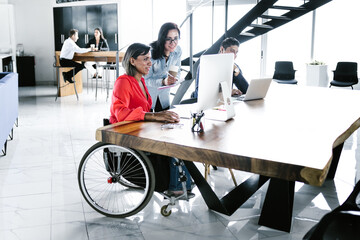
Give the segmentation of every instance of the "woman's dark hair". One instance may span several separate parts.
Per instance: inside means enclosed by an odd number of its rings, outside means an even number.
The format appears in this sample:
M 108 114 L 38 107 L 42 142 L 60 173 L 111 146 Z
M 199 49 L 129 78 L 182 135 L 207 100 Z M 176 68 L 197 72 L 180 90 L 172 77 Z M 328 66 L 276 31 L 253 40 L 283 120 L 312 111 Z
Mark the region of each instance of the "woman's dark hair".
M 240 43 L 237 39 L 232 37 L 227 37 L 229 38 L 224 39 L 222 43 L 221 42 L 221 46 L 225 49 L 229 47 L 234 45 L 239 46 L 240 44 Z
M 96 29 L 97 30 L 100 32 L 100 37 L 102 40 L 106 40 L 103 34 L 103 31 L 101 27 L 97 27 L 94 29 L 94 33 Z
M 146 55 L 150 50 L 150 46 L 140 43 L 134 43 L 129 46 L 125 53 L 122 63 L 123 66 L 127 75 L 134 76 L 137 72 L 136 68 L 130 63 L 130 59 L 132 58 L 137 59 L 138 56 L 142 55 Z
M 179 37 L 180 39 L 180 31 L 177 25 L 177 24 L 170 22 L 163 24 L 159 31 L 158 35 L 158 39 L 150 44 L 150 45 L 152 48 L 152 58 L 154 59 L 158 59 L 164 56 L 164 50 L 165 40 L 169 31 L 175 29 L 178 31 Z

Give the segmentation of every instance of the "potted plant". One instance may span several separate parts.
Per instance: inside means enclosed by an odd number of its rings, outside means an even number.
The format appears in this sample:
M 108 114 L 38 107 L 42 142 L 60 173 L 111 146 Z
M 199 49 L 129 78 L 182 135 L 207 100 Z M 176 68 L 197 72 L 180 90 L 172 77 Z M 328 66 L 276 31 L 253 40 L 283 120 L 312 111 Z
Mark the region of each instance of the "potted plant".
M 315 60 L 307 64 L 307 81 L 306 81 L 308 86 L 314 86 L 327 87 L 328 85 L 328 80 L 327 65 L 323 62 Z

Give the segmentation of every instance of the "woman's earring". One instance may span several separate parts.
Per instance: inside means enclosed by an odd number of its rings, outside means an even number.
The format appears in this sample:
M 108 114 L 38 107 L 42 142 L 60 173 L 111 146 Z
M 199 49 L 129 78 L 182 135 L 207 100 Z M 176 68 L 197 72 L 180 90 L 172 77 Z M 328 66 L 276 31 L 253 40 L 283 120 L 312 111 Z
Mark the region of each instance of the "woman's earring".
M 135 60 L 134 62 L 132 58 L 130 60 L 130 64 L 135 67 L 135 63 L 134 65 Z

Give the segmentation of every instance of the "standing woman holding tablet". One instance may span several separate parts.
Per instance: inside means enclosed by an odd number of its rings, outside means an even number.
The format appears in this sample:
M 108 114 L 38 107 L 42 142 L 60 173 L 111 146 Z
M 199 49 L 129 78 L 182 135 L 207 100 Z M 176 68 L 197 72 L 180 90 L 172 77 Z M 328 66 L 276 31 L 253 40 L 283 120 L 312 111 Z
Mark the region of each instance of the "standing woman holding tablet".
M 178 27 L 175 23 L 168 22 L 168 23 L 163 24 L 159 31 L 158 35 L 158 39 L 150 44 L 151 48 L 151 55 L 152 66 L 149 72 L 145 77 L 146 84 L 149 90 L 149 92 L 153 100 L 152 109 L 156 112 L 169 109 L 170 107 L 170 88 L 158 89 L 159 87 L 168 86 L 173 84 L 178 80 L 173 76 L 168 74 L 170 66 L 178 66 L 178 72 L 177 76 L 180 76 L 181 56 L 182 52 L 180 46 L 178 46 L 178 42 L 180 38 L 180 31 Z

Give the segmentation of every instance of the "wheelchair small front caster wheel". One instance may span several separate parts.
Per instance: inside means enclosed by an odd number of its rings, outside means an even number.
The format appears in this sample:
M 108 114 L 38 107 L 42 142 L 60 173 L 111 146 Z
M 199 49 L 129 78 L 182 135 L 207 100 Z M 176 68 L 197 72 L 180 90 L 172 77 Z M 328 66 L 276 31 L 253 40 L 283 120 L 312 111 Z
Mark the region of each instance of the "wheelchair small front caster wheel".
M 168 205 L 164 205 L 161 209 L 161 214 L 166 217 L 170 215 L 172 211 L 170 210 L 171 211 L 167 211 L 167 209 Z

